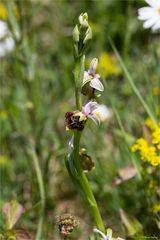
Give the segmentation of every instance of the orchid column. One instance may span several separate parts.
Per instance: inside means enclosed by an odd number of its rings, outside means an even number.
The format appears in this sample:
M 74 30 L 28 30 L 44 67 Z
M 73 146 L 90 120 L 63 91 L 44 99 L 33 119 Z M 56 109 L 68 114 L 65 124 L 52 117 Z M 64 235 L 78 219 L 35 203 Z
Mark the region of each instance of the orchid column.
M 108 117 L 110 114 L 109 110 L 103 105 L 99 104 L 95 101 L 95 94 L 96 90 L 103 91 L 104 88 L 100 80 L 100 76 L 96 73 L 96 69 L 98 62 L 96 58 L 92 60 L 89 71 L 85 71 L 85 53 L 91 40 L 92 36 L 92 32 L 90 27 L 88 23 L 88 18 L 87 13 L 79 15 L 79 22 L 75 27 L 73 31 L 73 46 L 75 62 L 74 77 L 75 87 L 76 109 L 75 111 L 69 112 L 66 113 L 66 122 L 67 124 L 66 129 L 72 131 L 73 135 L 69 145 L 70 145 L 70 152 L 66 159 L 66 165 L 69 173 L 74 183 L 78 183 L 83 191 L 90 208 L 97 228 L 101 231 L 105 233 L 105 229 L 98 207 L 92 191 L 87 178 L 82 168 L 80 159 L 83 154 L 80 150 L 80 139 L 86 122 L 90 117 L 94 122 L 98 123 Z M 82 107 L 82 95 L 85 95 L 90 101 L 88 102 Z

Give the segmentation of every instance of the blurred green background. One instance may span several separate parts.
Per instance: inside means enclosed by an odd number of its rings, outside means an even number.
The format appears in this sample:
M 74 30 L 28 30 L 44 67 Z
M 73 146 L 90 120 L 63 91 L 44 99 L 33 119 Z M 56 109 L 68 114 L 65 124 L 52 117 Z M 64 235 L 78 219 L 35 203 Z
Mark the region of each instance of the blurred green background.
M 1 150 L 0 161 L 1 190 L 0 207 L 14 196 L 27 209 L 20 222 L 24 226 L 32 233 L 36 232 L 37 225 L 40 208 L 40 197 L 33 160 L 28 151 L 30 145 L 34 148 L 41 167 L 45 188 L 46 203 L 45 208 L 45 218 L 43 228 L 43 239 L 58 239 L 58 231 L 56 225 L 56 216 L 66 212 L 74 213 L 80 220 L 81 224 L 78 230 L 72 235 L 70 239 L 87 239 L 88 235 L 92 233 L 93 223 L 89 210 L 82 198 L 78 194 L 71 181 L 65 167 L 64 159 L 68 151 L 68 142 L 71 135 L 65 131 L 65 112 L 75 110 L 73 73 L 74 65 L 74 60 L 72 52 L 72 31 L 77 22 L 78 16 L 83 12 L 87 12 L 93 33 L 93 38 L 87 54 L 86 69 L 90 60 L 95 57 L 99 58 L 99 70 L 105 89 L 102 95 L 102 102 L 116 112 L 109 121 L 102 124 L 98 128 L 93 122 L 88 122 L 82 138 L 82 145 L 92 157 L 96 167 L 88 175 L 89 179 L 97 200 L 106 226 L 114 229 L 115 234 L 127 238 L 127 233 L 121 221 L 118 210 L 122 208 L 133 217 L 137 218 L 143 227 L 144 236 L 150 236 L 158 234 L 158 227 L 156 223 L 160 218 L 151 211 L 152 205 L 157 204 L 157 196 L 154 188 L 147 192 L 150 180 L 158 182 L 157 173 L 142 176 L 141 180 L 136 177 L 117 186 L 113 184 L 119 168 L 133 164 L 133 157 L 129 149 L 137 137 L 142 135 L 144 121 L 148 117 L 139 100 L 133 92 L 131 87 L 122 71 L 107 38 L 111 37 L 132 77 L 135 83 L 154 115 L 160 118 L 160 69 L 159 65 L 160 59 L 160 34 L 154 34 L 149 30 L 144 30 L 142 24 L 137 18 L 137 10 L 144 5 L 144 1 L 128 0 L 124 1 L 114 0 L 87 1 L 59 0 L 19 0 L 11 2 L 13 15 L 16 19 L 21 36 L 19 41 L 15 41 L 15 49 L 0 60 L 0 86 L 1 90 L 0 117 Z M 11 32 L 16 33 L 16 27 L 4 11 L 5 1 L 0 1 L 0 12 L 1 20 L 7 22 Z M 138 156 L 133 156 L 136 162 L 139 166 L 141 162 Z M 125 138 L 119 124 L 121 122 L 125 132 Z M 3 219 L 0 224 L 3 228 Z

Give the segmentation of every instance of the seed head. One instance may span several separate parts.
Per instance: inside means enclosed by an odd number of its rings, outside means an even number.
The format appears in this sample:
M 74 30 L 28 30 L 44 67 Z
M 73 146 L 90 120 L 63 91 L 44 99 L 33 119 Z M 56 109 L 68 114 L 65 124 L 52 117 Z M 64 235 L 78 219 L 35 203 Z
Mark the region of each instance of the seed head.
M 64 214 L 58 217 L 58 218 L 57 222 L 60 233 L 65 236 L 69 235 L 74 229 L 75 228 L 80 224 L 79 220 L 75 218 L 75 216 L 71 214 L 65 213 L 67 214 Z

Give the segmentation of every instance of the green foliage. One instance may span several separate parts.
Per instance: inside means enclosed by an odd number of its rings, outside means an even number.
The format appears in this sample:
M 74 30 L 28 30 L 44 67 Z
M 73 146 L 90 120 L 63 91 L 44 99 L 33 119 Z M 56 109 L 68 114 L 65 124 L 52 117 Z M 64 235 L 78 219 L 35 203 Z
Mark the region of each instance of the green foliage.
M 42 229 L 43 240 L 49 239 L 58 239 L 58 232 L 55 219 L 57 215 L 67 212 L 73 213 L 81 220 L 79 229 L 69 237 L 73 239 L 86 239 L 93 234 L 93 222 L 87 207 L 81 200 L 72 184 L 65 167 L 65 157 L 68 152 L 68 137 L 65 130 L 65 112 L 74 110 L 74 88 L 73 71 L 74 61 L 72 51 L 72 32 L 80 12 L 87 12 L 89 17 L 93 35 L 91 43 L 87 53 L 89 58 L 98 57 L 107 52 L 111 56 L 115 56 L 112 48 L 108 39 L 112 39 L 124 65 L 122 70 L 127 69 L 133 82 L 140 93 L 151 113 L 158 123 L 160 119 L 160 91 L 160 70 L 159 66 L 160 52 L 160 40 L 159 35 L 143 29 L 137 18 L 137 9 L 143 5 L 143 1 L 134 0 L 120 1 L 116 0 L 86 1 L 48 0 L 6 1 L 10 13 L 3 21 L 7 21 L 15 41 L 15 47 L 13 51 L 1 59 L 0 76 L 0 95 L 1 99 L 0 106 L 0 132 L 1 146 L 0 165 L 1 191 L 0 208 L 13 197 L 16 196 L 19 202 L 25 207 L 26 211 L 21 218 L 20 226 L 24 226 L 32 233 L 36 233 L 40 215 L 45 216 Z M 102 124 L 98 127 L 90 121 L 86 122 L 88 126 L 83 136 L 81 146 L 87 149 L 87 154 L 92 157 L 95 167 L 91 172 L 87 173 L 97 200 L 106 226 L 112 228 L 115 234 L 127 238 L 127 232 L 120 218 L 119 209 L 124 209 L 134 220 L 142 225 L 144 237 L 158 236 L 160 216 L 152 210 L 154 205 L 158 203 L 159 191 L 158 183 L 160 179 L 158 167 L 153 170 L 150 166 L 143 164 L 139 156 L 131 154 L 130 148 L 136 139 L 142 136 L 144 123 L 148 115 L 143 106 L 132 89 L 127 75 L 122 71 L 117 75 L 113 73 L 105 77 L 102 70 L 100 74 L 106 89 L 102 95 L 103 102 L 112 109 L 113 115 L 110 121 Z M 129 165 L 134 165 L 140 174 L 118 185 L 113 184 L 119 169 Z M 42 175 L 37 181 L 35 169 L 35 160 L 34 156 L 38 160 Z M 38 184 L 42 176 L 44 183 L 44 193 L 40 194 Z M 45 207 L 43 212 L 43 197 L 45 193 Z M 0 221 L 0 229 L 4 229 L 3 221 Z M 30 155 L 30 145 L 34 155 Z M 116 62 L 119 67 L 123 64 Z M 95 239 L 92 235 L 89 239 Z

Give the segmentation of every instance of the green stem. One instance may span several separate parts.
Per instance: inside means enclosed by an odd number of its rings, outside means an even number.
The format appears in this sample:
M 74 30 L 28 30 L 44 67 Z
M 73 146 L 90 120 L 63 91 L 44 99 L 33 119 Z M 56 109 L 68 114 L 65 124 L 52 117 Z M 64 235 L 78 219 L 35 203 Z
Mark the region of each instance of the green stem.
M 90 186 L 87 178 L 83 171 L 82 166 L 81 168 L 79 153 L 80 144 L 81 132 L 76 130 L 74 134 L 74 148 L 73 152 L 74 156 L 74 164 L 78 174 L 78 178 L 77 179 L 79 182 L 82 188 L 85 195 L 90 208 L 96 225 L 99 230 L 105 233 L 105 229 L 98 206 Z M 76 61 L 75 70 L 75 87 L 76 105 L 77 109 L 81 111 L 82 106 L 81 101 L 81 87 L 83 79 L 84 73 L 85 55 L 83 55 Z
M 30 150 L 29 148 L 29 153 L 32 158 L 34 165 L 37 177 L 37 178 L 39 189 L 41 201 L 41 209 L 38 225 L 36 236 L 36 240 L 41 240 L 42 238 L 42 233 L 44 217 L 45 201 L 45 195 L 44 184 L 41 170 L 37 155 L 36 154 L 35 150 L 32 147 Z
M 94 196 L 90 186 L 87 178 L 83 171 L 83 170 L 80 163 L 79 152 L 79 148 L 80 142 L 81 132 L 77 131 L 75 131 L 74 138 L 74 151 L 73 149 L 74 157 L 74 162 L 78 175 L 78 180 L 85 194 L 85 196 L 89 205 L 90 208 L 96 225 L 99 230 L 105 233 L 105 229 L 100 212 L 99 211 L 99 207 L 98 209 L 97 203 Z
M 84 64 L 85 66 L 85 55 L 82 55 L 80 58 L 76 59 L 75 68 L 74 76 L 75 82 L 75 89 L 76 105 L 78 110 L 81 110 L 82 106 L 81 95 L 81 88 L 83 80 L 85 67 Z
M 15 41 L 19 41 L 20 39 L 20 29 L 16 18 L 13 11 L 13 2 L 9 0 L 5 0 L 6 7 L 7 9 L 8 19 L 10 26 L 12 29 L 12 33 Z

